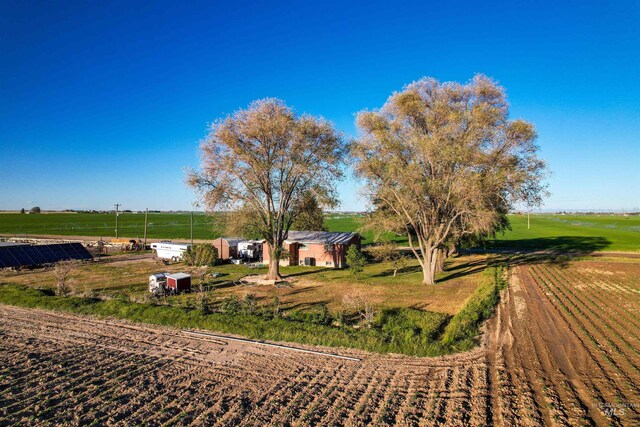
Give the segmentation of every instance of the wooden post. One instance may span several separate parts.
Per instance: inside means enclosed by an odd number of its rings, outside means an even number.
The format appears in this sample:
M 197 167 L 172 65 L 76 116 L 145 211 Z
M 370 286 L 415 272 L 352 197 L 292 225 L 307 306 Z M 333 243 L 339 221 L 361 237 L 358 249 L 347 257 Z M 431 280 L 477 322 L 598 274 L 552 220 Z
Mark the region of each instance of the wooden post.
M 530 227 L 530 211 L 528 211 L 527 214 L 527 228 L 529 231 Z

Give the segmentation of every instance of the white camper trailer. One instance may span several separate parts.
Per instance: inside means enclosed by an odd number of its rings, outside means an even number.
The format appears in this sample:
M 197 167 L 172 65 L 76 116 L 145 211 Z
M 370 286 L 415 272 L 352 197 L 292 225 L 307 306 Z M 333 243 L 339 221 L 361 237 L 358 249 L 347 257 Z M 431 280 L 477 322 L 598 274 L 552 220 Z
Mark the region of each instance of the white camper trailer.
M 182 244 L 167 242 L 162 242 L 158 243 L 151 243 L 151 249 L 155 250 L 158 258 L 169 259 L 175 262 L 182 260 L 183 252 L 187 250 L 190 246 L 189 244 Z

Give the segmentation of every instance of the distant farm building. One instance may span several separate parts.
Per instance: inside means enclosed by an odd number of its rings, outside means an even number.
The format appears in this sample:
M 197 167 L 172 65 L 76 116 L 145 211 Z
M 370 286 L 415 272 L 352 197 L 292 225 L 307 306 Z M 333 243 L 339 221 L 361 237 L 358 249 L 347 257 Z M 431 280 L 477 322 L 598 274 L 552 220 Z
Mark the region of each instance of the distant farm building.
M 348 232 L 301 231 L 289 231 L 288 236 L 283 246 L 289 255 L 289 259 L 280 261 L 282 265 L 297 265 L 318 266 L 334 268 L 342 268 L 347 266 L 346 255 L 348 248 L 353 245 L 360 248 L 361 242 L 361 237 L 358 233 Z M 269 252 L 266 246 L 263 253 L 263 263 L 269 263 Z
M 221 237 L 214 240 L 212 245 L 218 250 L 218 258 L 222 260 L 236 259 L 239 258 L 238 245 L 242 242 L 246 241 L 246 239 L 231 237 Z
M 92 256 L 82 244 L 78 243 L 47 244 L 43 245 L 31 245 L 7 242 L 0 242 L 0 268 L 16 268 L 37 266 L 51 264 L 66 260 L 89 260 L 93 258 Z

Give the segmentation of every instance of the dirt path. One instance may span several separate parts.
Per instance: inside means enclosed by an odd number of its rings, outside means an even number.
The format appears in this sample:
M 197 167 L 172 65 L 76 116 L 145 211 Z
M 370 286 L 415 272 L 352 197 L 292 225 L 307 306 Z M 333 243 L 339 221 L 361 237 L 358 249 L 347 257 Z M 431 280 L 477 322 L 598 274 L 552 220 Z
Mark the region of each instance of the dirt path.
M 482 345 L 471 352 L 440 358 L 418 358 L 395 355 L 380 355 L 354 350 L 292 345 L 300 348 L 324 351 L 360 359 L 354 361 L 211 337 L 191 336 L 174 329 L 0 305 L 0 425 L 40 425 L 61 424 L 134 425 L 144 421 L 147 425 L 288 425 L 537 426 L 640 425 L 640 384 L 637 312 L 639 308 L 640 276 L 637 266 L 622 263 L 614 275 L 599 264 L 580 264 L 579 268 L 538 265 L 516 267 L 494 317 L 487 323 Z M 602 314 L 611 308 L 609 317 Z

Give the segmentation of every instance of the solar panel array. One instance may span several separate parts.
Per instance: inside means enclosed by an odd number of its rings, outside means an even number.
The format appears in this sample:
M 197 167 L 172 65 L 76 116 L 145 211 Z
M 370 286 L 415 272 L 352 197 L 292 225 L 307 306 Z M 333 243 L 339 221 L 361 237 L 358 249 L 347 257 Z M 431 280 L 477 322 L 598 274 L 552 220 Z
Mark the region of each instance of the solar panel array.
M 55 263 L 64 260 L 85 260 L 92 259 L 91 255 L 81 243 L 64 243 L 62 244 L 34 245 L 32 246 L 25 245 L 7 246 L 0 247 L 0 268 L 19 267 L 23 267 Z

